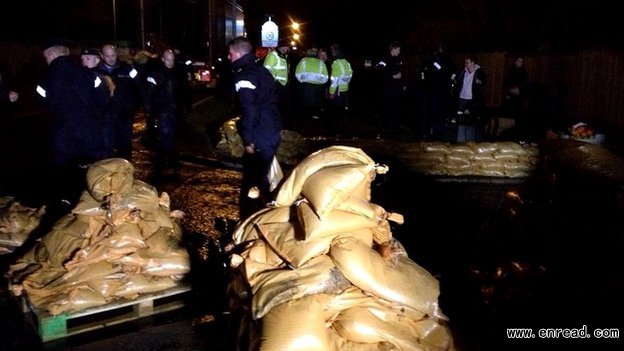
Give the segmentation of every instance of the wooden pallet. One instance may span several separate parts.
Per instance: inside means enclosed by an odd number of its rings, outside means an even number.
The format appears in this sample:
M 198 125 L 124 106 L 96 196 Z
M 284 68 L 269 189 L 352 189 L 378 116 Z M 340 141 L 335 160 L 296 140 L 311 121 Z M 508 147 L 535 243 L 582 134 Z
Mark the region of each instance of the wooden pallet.
M 26 300 L 23 305 L 25 312 L 33 313 L 33 323 L 43 342 L 54 340 L 103 328 L 157 314 L 182 308 L 185 304 L 184 299 L 185 294 L 191 290 L 190 284 L 180 283 L 179 285 L 159 292 L 142 295 L 133 300 L 122 300 L 72 313 L 64 313 L 57 315 L 51 315 L 45 310 L 41 310 L 29 305 Z

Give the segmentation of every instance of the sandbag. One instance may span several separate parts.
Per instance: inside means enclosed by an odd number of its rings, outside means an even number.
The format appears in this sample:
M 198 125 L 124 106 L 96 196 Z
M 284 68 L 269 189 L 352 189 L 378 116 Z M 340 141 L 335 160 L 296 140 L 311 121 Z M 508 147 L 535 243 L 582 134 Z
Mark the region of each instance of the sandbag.
M 396 351 L 396 348 L 391 344 L 386 342 L 372 343 L 364 343 L 352 341 L 342 337 L 337 332 L 330 328 L 327 332 L 329 340 L 330 346 L 330 351 Z
M 91 307 L 102 305 L 106 303 L 107 299 L 98 292 L 87 286 L 80 286 L 69 291 L 65 297 L 56 300 L 50 303 L 45 307 L 51 315 L 57 315 L 66 312 L 81 310 Z
M 128 275 L 121 285 L 112 294 L 113 296 L 122 297 L 129 299 L 134 299 L 140 294 L 162 291 L 163 290 L 176 286 L 177 282 L 170 277 L 155 277 L 138 274 L 131 275 Z
M 390 311 L 381 311 L 384 309 L 367 306 L 358 306 L 343 311 L 333 323 L 332 328 L 340 335 L 349 340 L 366 343 L 385 342 L 392 344 L 398 350 L 421 350 L 442 351 L 447 350 L 451 343 L 450 334 L 447 329 L 433 320 L 415 321 L 398 317 Z
M 439 283 L 430 273 L 410 259 L 399 255 L 396 265 L 387 261 L 378 253 L 360 241 L 352 238 L 338 238 L 332 244 L 329 255 L 336 266 L 352 284 L 376 296 L 392 302 L 405 305 L 432 316 L 436 315 L 438 310 Z
M 244 262 L 245 273 L 247 280 L 251 279 L 258 273 L 279 268 L 285 268 L 285 261 L 278 256 L 273 249 L 272 250 L 264 240 L 259 239 L 252 241 L 251 245 L 240 255 L 244 258 Z M 239 265 L 234 264 L 233 267 L 237 267 Z
M 323 309 L 327 296 L 323 294 L 322 293 L 288 301 L 274 307 L 267 315 L 262 318 L 262 333 L 260 345 L 260 351 L 325 351 L 330 350 L 329 338 L 325 326 L 325 321 L 323 317 Z
M 319 150 L 311 154 L 299 163 L 290 173 L 280 187 L 275 199 L 276 206 L 291 206 L 298 198 L 309 176 L 326 167 L 345 165 L 365 165 L 374 166 L 374 161 L 360 149 L 354 147 L 335 145 Z
M 233 243 L 237 245 L 247 241 L 257 240 L 260 237 L 257 231 L 257 225 L 269 223 L 275 223 L 290 222 L 292 218 L 296 219 L 296 213 L 294 208 L 288 207 L 278 207 L 274 208 L 264 208 L 251 215 L 236 227 L 232 235 Z
M 329 236 L 316 238 L 305 239 L 305 235 L 298 224 L 285 222 L 287 223 L 274 223 L 258 225 L 258 229 L 261 233 L 262 237 L 277 254 L 295 268 L 300 267 L 313 258 L 325 254 L 329 251 L 330 244 L 334 237 Z
M 314 258 L 298 269 L 279 269 L 267 271 L 257 274 L 249 281 L 252 291 L 252 318 L 257 319 L 262 318 L 267 312 L 280 303 L 310 295 L 322 293 L 331 294 L 336 294 L 345 289 L 351 285 L 334 265 L 329 257 L 325 255 L 322 255 Z
M 70 259 L 75 251 L 87 244 L 88 240 L 85 235 L 89 227 L 89 218 L 82 215 L 67 214 L 58 220 L 54 225 L 51 231 L 41 238 L 42 242 L 48 252 L 49 262 L 53 265 L 58 266 L 62 266 L 64 262 Z
M 330 212 L 321 220 L 307 201 L 301 201 L 297 207 L 297 214 L 305 235 L 305 240 L 311 240 L 327 238 L 332 238 L 337 234 L 346 233 L 350 233 L 357 230 L 369 228 L 377 226 L 377 221 L 375 208 L 369 206 L 373 211 L 373 218 L 343 210 L 337 209 Z
M 98 201 L 102 201 L 108 196 L 116 194 L 123 194 L 131 189 L 134 181 L 134 166 L 127 160 L 120 158 L 109 158 L 93 163 L 88 169 L 86 174 L 87 184 L 87 188 L 93 198 Z
M 354 193 L 356 189 L 361 189 L 361 192 L 370 187 L 375 175 L 375 170 L 374 166 L 368 165 L 342 165 L 324 168 L 309 176 L 302 189 L 302 194 L 310 203 L 317 215 L 322 218 L 332 211 L 336 206 L 344 201 L 351 196 L 358 196 L 363 197 L 367 195 Z

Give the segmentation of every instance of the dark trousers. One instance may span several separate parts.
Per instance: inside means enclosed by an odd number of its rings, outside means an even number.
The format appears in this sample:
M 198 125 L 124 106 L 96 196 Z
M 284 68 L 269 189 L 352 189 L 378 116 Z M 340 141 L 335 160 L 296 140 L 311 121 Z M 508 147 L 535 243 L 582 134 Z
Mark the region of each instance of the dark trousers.
M 166 168 L 173 168 L 177 166 L 178 160 L 177 151 L 175 145 L 175 140 L 177 121 L 177 114 L 174 112 L 162 112 L 157 114 L 156 126 L 156 143 L 155 150 L 154 171 L 157 173 L 162 171 Z
M 267 176 L 269 172 L 272 160 L 274 155 L 268 152 L 264 152 L 257 150 L 254 154 L 244 153 L 242 161 L 243 169 L 240 194 L 239 199 L 239 211 L 240 219 L 242 220 L 259 210 L 263 208 L 270 199 L 270 194 L 268 178 Z M 260 193 L 259 197 L 255 199 L 248 197 L 249 191 L 253 187 L 257 187 Z
M 135 112 L 131 110 L 120 110 L 116 112 L 113 112 L 111 118 L 112 125 L 111 132 L 113 134 L 108 137 L 111 146 L 114 151 L 114 155 L 131 161 L 132 151 L 133 121 L 134 123 Z
M 348 92 L 342 92 L 338 94 L 334 94 L 333 98 L 328 100 L 328 105 L 330 120 L 331 128 L 332 133 L 336 135 L 344 135 L 347 130 L 346 122 L 347 124 L 348 106 Z

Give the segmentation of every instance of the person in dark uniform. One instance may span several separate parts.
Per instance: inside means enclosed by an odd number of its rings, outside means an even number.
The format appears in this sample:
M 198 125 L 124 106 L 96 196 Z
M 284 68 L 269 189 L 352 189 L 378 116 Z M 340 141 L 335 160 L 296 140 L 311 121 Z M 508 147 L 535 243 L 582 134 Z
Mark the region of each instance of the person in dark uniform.
M 432 57 L 424 66 L 422 73 L 422 77 L 424 80 L 427 104 L 426 109 L 427 113 L 426 120 L 427 120 L 425 133 L 434 140 L 455 141 L 455 134 L 453 128 L 447 128 L 446 123 L 448 118 L 451 114 L 453 81 L 455 74 L 456 68 L 444 44 L 440 43 L 437 48 Z
M 123 158 L 131 161 L 132 149 L 133 122 L 139 105 L 140 89 L 139 75 L 137 70 L 131 64 L 119 60 L 115 46 L 109 44 L 102 46 L 102 60 L 97 67 L 98 72 L 109 76 L 114 84 L 114 89 L 111 93 L 110 101 L 107 110 L 110 125 L 107 128 L 108 137 L 115 152 L 115 156 Z
M 146 98 L 145 112 L 155 117 L 156 131 L 156 140 L 153 170 L 153 174 L 156 180 L 164 175 L 165 171 L 170 170 L 176 172 L 179 166 L 178 154 L 175 145 L 176 130 L 178 123 L 180 107 L 183 103 L 182 92 L 182 88 L 185 83 L 183 77 L 176 68 L 175 61 L 175 54 L 172 50 L 168 49 L 161 54 L 161 64 L 157 66 L 154 70 L 148 73 L 146 77 Z
M 229 56 L 234 73 L 234 86 L 237 93 L 241 115 L 238 125 L 238 130 L 243 142 L 245 150 L 243 157 L 243 173 L 240 194 L 239 210 L 241 220 L 259 209 L 265 204 L 270 195 L 268 176 L 271 163 L 281 141 L 281 131 L 282 125 L 278 107 L 278 94 L 272 74 L 264 67 L 256 63 L 252 44 L 246 37 L 237 37 L 229 43 Z
M 389 47 L 389 54 L 380 61 L 377 65 L 381 72 L 382 80 L 382 107 L 384 112 L 385 128 L 388 129 L 396 128 L 401 123 L 402 105 L 403 96 L 405 89 L 405 85 L 403 75 L 403 61 L 401 55 L 401 45 L 397 42 L 392 42 Z
M 68 210 L 75 203 L 86 186 L 85 169 L 92 163 L 110 156 L 107 152 L 103 130 L 104 114 L 104 107 L 107 99 L 106 90 L 102 81 L 95 73 L 77 64 L 69 55 L 69 48 L 61 41 L 55 40 L 48 43 L 43 51 L 43 55 L 48 65 L 48 70 L 42 78 L 36 89 L 44 105 L 48 107 L 52 115 L 53 180 L 54 194 L 53 205 Z

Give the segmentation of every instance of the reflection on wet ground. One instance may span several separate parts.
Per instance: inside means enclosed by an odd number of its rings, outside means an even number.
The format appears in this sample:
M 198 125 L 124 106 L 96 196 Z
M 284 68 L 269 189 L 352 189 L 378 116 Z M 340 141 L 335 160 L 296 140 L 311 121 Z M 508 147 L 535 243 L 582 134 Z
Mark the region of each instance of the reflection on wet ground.
M 376 161 L 390 166 L 390 173 L 376 178 L 372 190 L 372 201 L 391 211 L 405 215 L 405 224 L 393 228 L 393 234 L 406 248 L 411 258 L 435 275 L 441 282 L 440 303 L 454 333 L 458 349 L 467 351 L 498 350 L 574 349 L 578 347 L 594 350 L 614 349 L 622 344 L 622 335 L 617 339 L 542 339 L 520 340 L 507 338 L 507 328 L 580 328 L 586 325 L 589 331 L 599 328 L 624 328 L 621 313 L 624 309 L 624 272 L 621 252 L 624 242 L 624 188 L 600 177 L 575 172 L 566 168 L 541 169 L 530 179 L 493 181 L 486 179 L 428 177 L 409 173 L 395 155 L 401 151 L 393 141 L 351 140 L 346 141 L 326 140 L 315 142 L 317 149 L 332 143 L 359 146 Z M 216 241 L 226 241 L 236 221 L 239 172 L 214 160 L 198 157 L 183 159 L 180 175 L 150 182 L 150 151 L 137 145 L 133 161 L 137 168 L 137 178 L 146 180 L 171 195 L 173 209 L 181 209 L 188 213 L 185 224 L 187 245 L 191 253 L 193 270 L 189 278 L 194 287 L 184 310 L 90 334 L 45 344 L 46 350 L 233 350 L 237 323 L 224 312 L 227 304 L 225 290 L 227 272 L 224 267 L 225 259 Z M 19 311 L 3 306 L 3 325 L 16 336 L 10 339 L 9 350 L 42 348 L 32 331 L 24 327 Z M 13 302 L 3 289 L 2 306 Z

